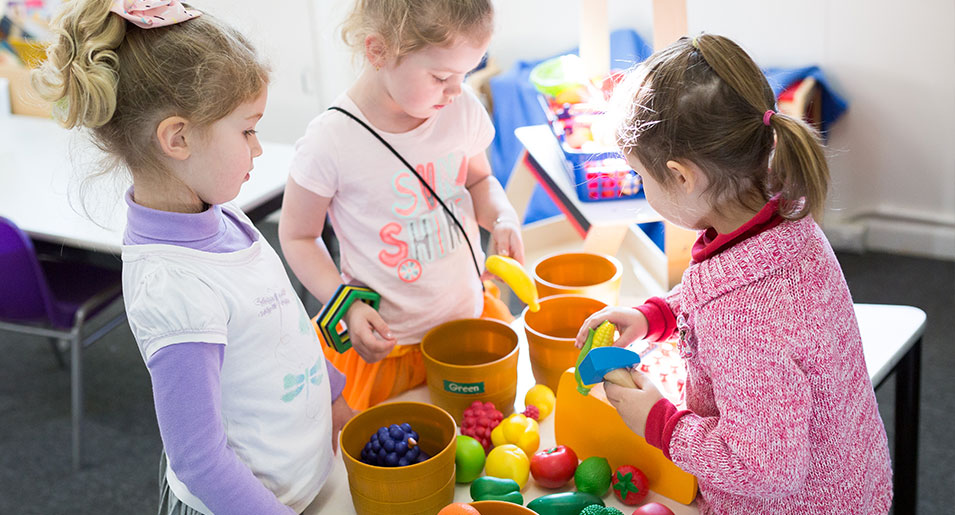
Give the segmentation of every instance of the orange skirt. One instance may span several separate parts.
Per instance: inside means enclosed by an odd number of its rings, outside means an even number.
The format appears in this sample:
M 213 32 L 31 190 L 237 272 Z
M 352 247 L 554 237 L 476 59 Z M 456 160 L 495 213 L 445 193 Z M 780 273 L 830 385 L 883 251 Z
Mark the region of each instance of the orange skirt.
M 367 363 L 353 348 L 340 354 L 322 341 L 322 346 L 326 359 L 347 377 L 343 395 L 351 408 L 360 411 L 424 383 L 426 378 L 426 372 L 419 344 L 397 345 L 388 356 L 376 363 Z M 481 318 L 492 318 L 509 323 L 514 320 L 507 307 L 500 299 L 500 289 L 489 281 L 485 281 L 484 303 Z

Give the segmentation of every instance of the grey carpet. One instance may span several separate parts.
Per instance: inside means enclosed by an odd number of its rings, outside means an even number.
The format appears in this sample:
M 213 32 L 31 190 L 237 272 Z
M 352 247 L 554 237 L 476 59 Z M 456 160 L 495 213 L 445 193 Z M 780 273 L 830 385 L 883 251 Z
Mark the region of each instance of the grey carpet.
M 153 409 L 148 377 L 128 328 L 125 324 L 85 351 L 86 387 L 85 468 L 75 475 L 70 468 L 69 371 L 59 369 L 45 339 L 0 332 L 0 514 L 155 514 L 157 499 L 157 466 L 161 447 Z M 923 369 L 919 472 L 919 514 L 950 514 L 955 503 L 955 451 L 950 434 L 955 424 L 955 348 L 952 343 L 955 328 L 955 263 L 875 253 L 860 255 L 839 254 L 855 302 L 909 304 L 923 308 L 929 316 L 923 343 Z M 891 442 L 893 430 L 894 379 L 889 379 L 876 393 Z M 274 241 L 274 230 L 266 235 Z

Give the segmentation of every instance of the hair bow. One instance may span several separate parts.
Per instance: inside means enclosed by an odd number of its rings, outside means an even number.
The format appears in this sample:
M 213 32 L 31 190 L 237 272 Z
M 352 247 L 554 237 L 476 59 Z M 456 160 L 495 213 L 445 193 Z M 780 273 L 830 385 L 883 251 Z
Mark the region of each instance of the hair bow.
M 171 25 L 192 19 L 201 15 L 200 11 L 186 7 L 178 0 L 114 0 L 110 10 L 137 26 L 146 29 Z

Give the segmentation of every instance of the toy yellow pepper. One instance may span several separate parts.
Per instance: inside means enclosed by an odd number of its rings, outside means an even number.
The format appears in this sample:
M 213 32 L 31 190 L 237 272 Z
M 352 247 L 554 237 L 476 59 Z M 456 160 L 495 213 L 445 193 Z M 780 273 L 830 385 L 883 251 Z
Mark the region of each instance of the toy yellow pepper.
M 540 443 L 539 424 L 533 419 L 521 414 L 512 414 L 500 422 L 491 433 L 491 438 L 492 442 L 495 447 L 506 444 L 513 444 L 523 450 L 527 456 L 531 456 L 538 450 Z

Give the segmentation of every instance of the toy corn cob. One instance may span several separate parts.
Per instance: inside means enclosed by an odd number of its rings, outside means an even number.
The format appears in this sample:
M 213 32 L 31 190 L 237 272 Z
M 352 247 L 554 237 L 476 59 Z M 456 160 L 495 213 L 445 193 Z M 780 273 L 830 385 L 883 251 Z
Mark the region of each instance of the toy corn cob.
M 583 395 L 588 395 L 591 388 L 584 385 L 579 372 L 579 368 L 581 363 L 589 351 L 594 348 L 609 346 L 613 343 L 613 337 L 616 329 L 614 325 L 608 321 L 604 321 L 595 329 L 589 329 L 588 337 L 578 355 L 575 367 L 575 377 L 577 384 L 577 390 Z

